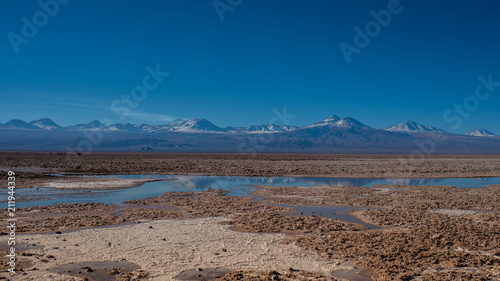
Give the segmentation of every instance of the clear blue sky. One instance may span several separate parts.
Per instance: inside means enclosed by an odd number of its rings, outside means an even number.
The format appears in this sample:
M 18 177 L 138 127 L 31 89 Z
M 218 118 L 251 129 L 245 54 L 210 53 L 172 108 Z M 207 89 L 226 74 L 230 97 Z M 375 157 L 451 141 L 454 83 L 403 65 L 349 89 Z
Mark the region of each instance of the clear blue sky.
M 351 116 L 368 125 L 379 128 L 409 120 L 455 132 L 465 132 L 481 126 L 500 135 L 500 87 L 485 100 L 455 130 L 451 127 L 456 123 L 443 120 L 443 113 L 474 93 L 479 83 L 476 77 L 492 75 L 493 81 L 500 81 L 500 1 L 460 1 L 402 0 L 400 13 L 392 15 L 390 22 L 348 63 L 339 46 L 342 41 L 354 46 L 355 26 L 363 29 L 373 18 L 369 11 L 385 9 L 390 1 L 306 0 L 269 1 L 259 0 L 244 0 L 230 12 L 225 12 L 221 21 L 211 0 L 171 0 L 115 1 L 73 0 L 59 7 L 59 11 L 25 44 L 19 42 L 17 55 L 8 37 L 10 31 L 22 37 L 23 16 L 33 23 L 33 16 L 42 10 L 37 1 L 19 1 L 0 2 L 0 62 L 0 123 L 15 118 L 29 121 L 47 116 L 62 125 L 87 122 L 96 119 L 108 118 L 115 122 L 162 124 L 173 118 L 206 118 L 220 126 L 245 126 L 253 124 L 268 124 L 273 117 L 273 109 L 287 107 L 289 113 L 297 115 L 292 124 L 305 125 L 323 119 L 330 115 Z M 171 74 L 131 110 L 131 115 L 124 119 L 110 109 L 111 103 L 141 84 L 148 66 L 160 65 L 160 70 Z

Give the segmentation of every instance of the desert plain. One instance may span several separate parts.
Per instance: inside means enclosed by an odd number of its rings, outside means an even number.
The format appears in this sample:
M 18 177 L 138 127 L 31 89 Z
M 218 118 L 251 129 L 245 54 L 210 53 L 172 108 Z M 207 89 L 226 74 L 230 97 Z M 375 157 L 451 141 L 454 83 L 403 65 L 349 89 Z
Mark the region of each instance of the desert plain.
M 358 281 L 381 280 L 500 280 L 500 184 L 494 184 L 479 188 L 432 185 L 389 184 L 368 186 L 274 186 L 262 184 L 252 186 L 253 190 L 248 196 L 229 195 L 226 191 L 206 186 L 203 191 L 165 192 L 159 196 L 129 200 L 117 205 L 91 202 L 24 207 L 16 209 L 16 273 L 7 272 L 7 244 L 9 234 L 4 227 L 0 240 L 5 250 L 0 276 L 3 280 L 351 280 Z M 64 153 L 0 152 L 1 185 L 7 187 L 7 171 L 15 171 L 17 189 L 46 188 L 68 190 L 109 190 L 139 187 L 150 180 L 96 177 L 102 175 L 198 175 L 264 177 L 400 178 L 475 178 L 500 177 L 500 156 L 472 155 L 431 155 L 420 157 L 404 155 L 296 155 L 262 154 L 254 155 L 222 154 L 114 153 L 94 153 L 74 155 Z M 336 207 L 344 209 L 337 214 L 325 214 Z M 2 220 L 3 225 L 8 225 L 6 215 Z M 299 206 L 315 211 L 307 213 Z

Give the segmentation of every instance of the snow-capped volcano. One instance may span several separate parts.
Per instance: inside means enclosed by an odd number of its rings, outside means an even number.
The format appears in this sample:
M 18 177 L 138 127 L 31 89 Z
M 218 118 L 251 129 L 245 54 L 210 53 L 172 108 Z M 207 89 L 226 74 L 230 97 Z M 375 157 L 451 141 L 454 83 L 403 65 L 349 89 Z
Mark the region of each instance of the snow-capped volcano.
M 357 120 L 353 118 L 349 117 L 345 117 L 347 118 L 343 118 L 334 123 L 334 125 L 335 127 L 348 129 L 353 128 L 368 128 L 368 127 Z
M 49 130 L 53 130 L 62 129 L 62 127 L 50 119 L 48 118 L 43 118 L 36 121 L 31 121 L 29 124 L 33 125 L 40 128 L 40 129 Z
M 161 126 L 161 130 L 166 130 L 184 132 L 205 132 L 209 131 L 214 132 L 224 132 L 225 130 L 215 125 L 211 122 L 205 119 L 200 119 L 192 118 L 185 120 L 176 120 L 170 123 L 165 126 Z
M 407 121 L 407 122 L 402 123 L 384 128 L 382 129 L 384 130 L 392 132 L 405 133 L 425 133 L 440 132 L 444 132 L 444 131 L 436 127 L 428 126 L 421 125 L 415 122 L 411 121 Z
M 330 126 L 334 124 L 341 119 L 339 117 L 335 115 L 332 115 L 327 118 L 323 120 L 312 124 L 301 128 L 308 128 L 319 127 Z
M 335 115 L 333 115 L 319 122 L 314 123 L 310 125 L 302 127 L 303 128 L 308 128 L 323 127 L 344 129 L 357 128 L 361 128 L 368 127 L 365 125 L 353 118 L 349 117 L 342 118 L 342 119 Z
M 491 137 L 498 136 L 485 129 L 481 128 L 478 129 L 476 129 L 472 130 L 465 135 L 467 135 L 472 136 L 487 137 Z

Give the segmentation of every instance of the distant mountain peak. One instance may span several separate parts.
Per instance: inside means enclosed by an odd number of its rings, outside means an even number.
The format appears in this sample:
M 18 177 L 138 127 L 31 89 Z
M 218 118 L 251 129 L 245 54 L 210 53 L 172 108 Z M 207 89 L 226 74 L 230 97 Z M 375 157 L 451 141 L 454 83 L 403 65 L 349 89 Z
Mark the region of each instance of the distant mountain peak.
M 444 132 L 444 131 L 436 127 L 428 126 L 421 125 L 413 121 L 406 121 L 406 122 L 391 126 L 382 129 L 384 130 L 392 132 L 405 133 L 425 133 L 440 132 Z
M 327 122 L 336 122 L 341 119 L 339 117 L 335 115 L 332 115 L 322 121 Z
M 333 128 L 347 129 L 354 128 L 364 128 L 368 127 L 357 120 L 351 117 L 340 118 L 335 115 L 333 115 L 319 122 L 314 123 L 310 125 L 303 127 L 304 128 L 324 127 Z
M 282 125 L 271 124 L 267 125 L 252 125 L 248 127 L 242 128 L 237 128 L 240 132 L 253 133 L 275 133 L 291 131 L 297 129 L 297 127 L 296 126 L 286 125 Z
M 50 119 L 48 118 L 42 118 L 40 119 L 35 121 L 31 121 L 29 124 L 33 125 L 41 129 L 50 130 L 61 129 L 62 127 Z
M 12 119 L 3 125 L 4 127 L 16 129 L 26 129 L 35 130 L 40 129 L 40 128 L 36 126 L 25 122 L 25 121 L 18 119 Z
M 478 128 L 480 129 L 476 129 L 472 130 L 465 135 L 473 136 L 488 137 L 498 136 L 497 135 L 483 128 Z
M 134 125 L 130 123 L 121 124 L 120 123 L 116 124 L 112 124 L 106 128 L 112 131 L 128 131 L 132 132 L 134 131 L 138 131 L 138 128 L 136 128 L 140 125 Z
M 226 130 L 217 126 L 211 122 L 206 119 L 190 118 L 191 119 L 184 120 L 178 119 L 170 123 L 165 127 L 169 127 L 172 131 L 194 132 L 199 131 L 209 131 L 222 132 Z
M 368 127 L 357 120 L 353 118 L 349 117 L 344 117 L 346 118 L 343 118 L 334 123 L 336 127 L 343 128 L 350 128 L 354 127 L 359 128 L 366 127 Z
M 312 124 L 304 127 L 305 128 L 321 127 L 325 126 L 329 126 L 340 120 L 340 118 L 339 117 L 335 115 L 332 115 L 323 120 Z
M 101 122 L 97 120 L 95 120 L 87 124 L 79 124 L 71 126 L 66 127 L 66 129 L 71 130 L 76 130 L 91 131 L 95 131 L 106 130 L 109 128 Z

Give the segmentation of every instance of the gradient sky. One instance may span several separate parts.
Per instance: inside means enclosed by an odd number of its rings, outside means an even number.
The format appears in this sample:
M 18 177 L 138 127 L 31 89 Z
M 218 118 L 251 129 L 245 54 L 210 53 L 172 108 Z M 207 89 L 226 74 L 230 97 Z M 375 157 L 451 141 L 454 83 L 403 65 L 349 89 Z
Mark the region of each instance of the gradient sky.
M 306 125 L 335 114 L 342 117 L 351 116 L 368 125 L 379 128 L 409 120 L 459 133 L 482 127 L 500 135 L 500 87 L 485 100 L 459 125 L 443 120 L 443 113 L 473 94 L 479 84 L 478 77 L 492 75 L 493 81 L 500 81 L 500 1 L 438 1 L 410 0 L 400 1 L 401 13 L 392 15 L 391 19 L 359 54 L 353 54 L 351 63 L 347 62 L 339 46 L 342 41 L 354 45 L 355 26 L 363 29 L 373 18 L 369 11 L 387 9 L 388 1 L 353 1 L 347 0 L 285 1 L 243 0 L 220 20 L 211 0 L 171 0 L 115 1 L 73 0 L 59 7 L 59 11 L 25 44 L 20 44 L 16 55 L 7 35 L 11 32 L 22 36 L 23 16 L 33 23 L 33 15 L 42 10 L 36 1 L 0 1 L 0 62 L 0 123 L 17 117 L 26 121 L 47 117 L 62 125 L 68 125 L 106 118 L 114 122 L 162 124 L 176 118 L 205 118 L 222 127 L 270 123 L 274 116 L 273 109 L 287 107 L 288 113 L 296 115 L 291 124 Z M 148 65 L 171 74 L 124 118 L 110 109 L 112 102 L 141 84 Z

